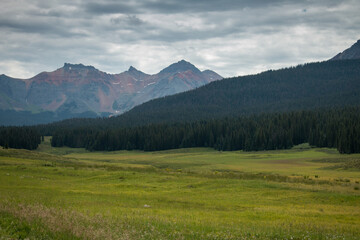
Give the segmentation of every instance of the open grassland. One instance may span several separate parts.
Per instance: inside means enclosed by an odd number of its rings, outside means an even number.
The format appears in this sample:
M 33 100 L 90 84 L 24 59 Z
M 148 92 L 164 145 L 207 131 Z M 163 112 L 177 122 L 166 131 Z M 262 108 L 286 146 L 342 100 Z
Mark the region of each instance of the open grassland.
M 6 149 L 0 149 L 0 239 L 185 239 L 360 239 L 360 155 L 341 155 L 332 149 L 318 149 L 310 148 L 305 144 L 290 150 L 255 152 L 220 152 L 209 149 L 185 149 L 156 152 L 124 151 L 114 152 L 88 152 L 83 149 L 51 148 L 47 138 L 37 151 Z

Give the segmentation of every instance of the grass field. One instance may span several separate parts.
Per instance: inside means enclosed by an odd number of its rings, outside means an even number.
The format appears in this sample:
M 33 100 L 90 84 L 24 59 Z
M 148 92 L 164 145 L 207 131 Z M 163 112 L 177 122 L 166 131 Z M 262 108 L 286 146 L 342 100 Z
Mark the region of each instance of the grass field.
M 83 149 L 51 148 L 48 137 L 37 151 L 6 149 L 0 149 L 0 239 L 218 239 L 360 239 L 360 155 L 341 155 L 332 149 L 321 149 L 311 148 L 305 144 L 290 150 L 255 152 L 220 152 L 205 148 L 176 150 L 156 152 L 125 151 L 109 152 L 88 152 Z

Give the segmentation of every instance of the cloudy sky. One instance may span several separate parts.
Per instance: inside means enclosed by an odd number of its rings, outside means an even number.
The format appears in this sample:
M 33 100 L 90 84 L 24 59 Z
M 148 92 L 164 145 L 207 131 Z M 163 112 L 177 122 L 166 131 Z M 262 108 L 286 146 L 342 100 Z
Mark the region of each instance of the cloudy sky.
M 360 0 L 354 0 L 188 0 L 128 0 L 124 1 L 106 0 L 0 0 L 0 73 L 15 77 L 28 78 L 42 71 L 52 71 L 63 66 L 64 62 L 88 64 L 108 73 L 119 73 L 128 69 L 130 65 L 149 74 L 156 73 L 167 66 L 182 59 L 189 61 L 202 70 L 211 69 L 226 77 L 255 73 L 269 69 L 275 69 L 307 62 L 325 60 L 348 48 L 360 38 Z

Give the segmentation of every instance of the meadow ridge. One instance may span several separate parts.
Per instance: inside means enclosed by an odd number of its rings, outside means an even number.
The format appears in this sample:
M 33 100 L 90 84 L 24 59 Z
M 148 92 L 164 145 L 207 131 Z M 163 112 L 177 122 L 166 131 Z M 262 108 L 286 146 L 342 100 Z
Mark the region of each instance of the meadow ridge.
M 131 151 L 99 152 L 89 152 L 83 149 L 65 148 L 54 148 L 50 146 L 50 139 L 46 138 L 36 151 L 8 149 L 0 149 L 0 239 L 266 239 L 360 239 L 360 154 L 343 155 L 338 153 L 335 149 L 321 148 L 312 148 L 307 144 L 301 144 L 289 150 L 249 152 L 238 151 L 224 152 L 206 148 L 192 148 L 153 152 Z

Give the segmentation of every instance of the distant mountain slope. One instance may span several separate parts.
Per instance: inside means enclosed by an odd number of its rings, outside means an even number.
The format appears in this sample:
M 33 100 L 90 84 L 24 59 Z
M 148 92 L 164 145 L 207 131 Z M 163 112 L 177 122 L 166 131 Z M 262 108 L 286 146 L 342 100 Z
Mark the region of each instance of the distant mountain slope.
M 122 113 L 129 110 L 135 106 L 152 99 L 190 90 L 222 78 L 219 74 L 209 71 L 202 72 L 190 63 L 183 60 L 169 66 L 155 75 L 146 74 L 130 66 L 128 71 L 118 74 L 108 74 L 93 67 L 80 64 L 73 64 L 65 63 L 63 67 L 51 72 L 43 72 L 29 79 L 16 79 L 0 74 L 0 110 L 7 116 L 0 117 L 0 124 L 23 124 L 44 123 L 76 116 L 98 116 Z
M 360 59 L 360 40 L 359 40 L 349 48 L 333 57 L 331 60 L 338 60 L 355 59 Z
M 238 115 L 244 115 L 256 113 L 323 108 L 329 108 L 351 105 L 360 105 L 360 60 L 344 60 L 342 61 L 329 61 L 318 63 L 312 63 L 274 71 L 272 70 L 255 75 L 225 79 L 211 83 L 198 89 L 175 95 L 153 100 L 136 107 L 130 111 L 116 118 L 110 119 L 114 125 L 138 125 L 156 122 L 170 122 L 189 121 Z

